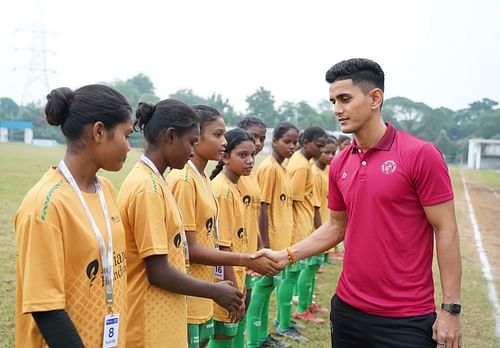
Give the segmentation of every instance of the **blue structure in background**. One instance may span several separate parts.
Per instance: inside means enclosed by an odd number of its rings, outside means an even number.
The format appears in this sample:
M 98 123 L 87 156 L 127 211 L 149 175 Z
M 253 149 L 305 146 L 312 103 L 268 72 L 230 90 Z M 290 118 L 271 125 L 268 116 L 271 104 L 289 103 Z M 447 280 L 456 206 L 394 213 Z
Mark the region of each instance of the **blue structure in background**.
M 9 130 L 15 130 L 15 129 L 24 131 L 24 143 L 31 144 L 33 141 L 33 126 L 31 121 L 5 120 L 0 120 L 0 143 L 4 143 L 9 141 Z

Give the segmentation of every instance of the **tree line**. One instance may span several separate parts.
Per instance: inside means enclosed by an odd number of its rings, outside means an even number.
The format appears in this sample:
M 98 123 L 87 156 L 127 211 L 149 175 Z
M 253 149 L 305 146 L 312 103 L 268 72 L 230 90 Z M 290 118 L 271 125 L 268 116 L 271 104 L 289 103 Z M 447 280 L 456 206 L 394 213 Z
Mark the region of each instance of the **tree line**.
M 467 108 L 455 111 L 445 107 L 432 108 L 425 104 L 402 97 L 394 97 L 384 101 L 382 113 L 385 120 L 391 122 L 394 126 L 434 143 L 443 153 L 450 164 L 466 160 L 468 140 L 472 138 L 500 139 L 500 109 L 497 108 L 498 102 L 485 98 L 470 104 Z M 282 121 L 290 121 L 302 129 L 315 125 L 331 131 L 339 130 L 338 125 L 333 116 L 333 109 L 331 103 L 325 100 L 318 105 L 312 105 L 305 101 L 294 102 L 286 101 L 278 105 L 271 91 L 260 86 L 256 91 L 246 97 L 247 110 L 243 113 L 236 111 L 228 99 L 217 93 L 205 97 L 198 95 L 191 89 L 181 89 L 168 96 L 182 101 L 190 105 L 199 104 L 206 104 L 214 107 L 224 114 L 227 126 L 235 126 L 242 117 L 249 115 L 260 117 L 270 128 Z M 3 96 L 0 100 L 0 119 L 23 120 L 33 121 L 34 138 L 55 139 L 60 142 L 65 142 L 59 131 L 46 123 L 43 113 L 43 105 L 32 103 L 20 105 L 10 98 Z M 155 93 L 155 88 L 150 78 L 142 73 L 125 80 L 118 80 L 104 83 L 117 89 L 125 96 L 133 107 L 140 101 L 155 103 L 161 99 Z M 131 140 L 133 146 L 140 146 L 143 137 L 136 133 Z

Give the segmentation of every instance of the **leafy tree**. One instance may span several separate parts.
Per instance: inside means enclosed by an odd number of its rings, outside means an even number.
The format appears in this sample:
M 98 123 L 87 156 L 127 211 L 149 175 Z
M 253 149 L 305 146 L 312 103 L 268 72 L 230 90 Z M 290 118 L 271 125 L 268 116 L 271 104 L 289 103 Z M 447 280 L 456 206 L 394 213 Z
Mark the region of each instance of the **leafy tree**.
M 250 114 L 260 118 L 266 123 L 268 127 L 273 127 L 278 124 L 280 120 L 277 114 L 275 107 L 275 102 L 274 97 L 269 90 L 264 89 L 263 87 L 259 87 L 256 92 L 246 97 L 247 107 L 247 112 Z
M 487 98 L 484 98 L 480 101 L 476 101 L 472 103 L 469 104 L 469 108 L 471 116 L 474 118 L 478 116 L 483 112 L 492 111 L 494 107 L 498 105 L 498 102 L 492 100 Z
M 241 117 L 234 109 L 227 98 L 225 99 L 219 94 L 214 93 L 206 100 L 206 104 L 213 107 L 223 114 L 226 125 L 232 126 L 236 126 L 239 121 Z
M 204 98 L 195 94 L 192 89 L 182 89 L 169 96 L 171 98 L 180 100 L 189 105 L 204 104 L 213 107 L 223 114 L 226 125 L 232 126 L 236 126 L 239 121 L 241 117 L 234 109 L 230 103 L 228 99 L 223 98 L 222 95 L 215 93 L 208 98 Z
M 396 120 L 399 127 L 413 134 L 418 134 L 418 127 L 424 115 L 429 113 L 433 110 L 424 103 L 415 102 L 403 97 L 394 97 L 385 101 L 384 106 L 384 114 Z
M 179 100 L 191 106 L 191 105 L 202 104 L 206 104 L 206 100 L 203 98 L 195 94 L 194 93 L 192 89 L 181 89 L 172 94 L 170 94 L 169 98 L 171 98 Z
M 449 162 L 455 162 L 457 155 L 457 148 L 454 142 L 450 140 L 445 129 L 441 129 L 438 136 L 437 137 L 434 141 L 434 143 L 441 151 L 445 157 L 445 159 Z
M 489 139 L 492 138 L 500 139 L 500 110 L 492 110 L 490 111 L 482 112 L 477 118 L 476 122 L 477 126 L 475 133 L 474 133 L 476 137 Z
M 290 122 L 294 124 L 298 124 L 298 116 L 295 103 L 287 101 L 284 101 L 280 106 L 278 109 L 278 114 L 279 122 Z M 273 125 L 269 125 L 269 127 L 275 126 Z
M 0 118 L 8 118 L 12 119 L 17 117 L 19 111 L 19 107 L 16 102 L 12 99 L 7 97 L 3 97 L 1 98 L 0 99 Z
M 140 101 L 145 101 L 155 103 L 160 100 L 155 94 L 155 88 L 153 83 L 148 76 L 141 73 L 126 80 L 117 80 L 108 84 L 112 87 L 116 89 L 123 94 L 131 105 L 134 110 Z

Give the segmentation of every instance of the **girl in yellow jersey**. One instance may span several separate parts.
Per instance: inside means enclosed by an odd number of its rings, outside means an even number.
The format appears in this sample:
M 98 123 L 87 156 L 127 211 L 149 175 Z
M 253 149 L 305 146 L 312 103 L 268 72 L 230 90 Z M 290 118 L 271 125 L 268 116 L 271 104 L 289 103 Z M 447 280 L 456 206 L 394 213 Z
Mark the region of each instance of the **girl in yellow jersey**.
M 311 234 L 314 229 L 314 185 L 312 173 L 312 164 L 309 162 L 311 158 L 318 158 L 321 154 L 320 149 L 325 146 L 327 136 L 324 130 L 319 127 L 310 127 L 304 130 L 301 142 L 301 148 L 291 158 L 286 168 L 291 179 L 293 195 L 293 206 L 294 226 L 292 234 L 292 244 L 296 243 L 304 239 Z M 311 292 L 314 277 L 319 267 L 320 257 L 315 255 L 302 263 L 302 269 L 292 267 L 293 271 L 301 271 L 297 281 L 298 303 L 296 312 L 293 318 L 320 323 L 324 322 L 324 319 L 315 316 L 309 309 L 312 297 Z M 282 324 L 280 321 L 280 329 L 283 329 Z M 284 322 L 288 318 L 283 318 Z
M 199 134 L 198 117 L 192 108 L 177 100 L 167 99 L 153 105 L 141 102 L 137 108 L 135 126 L 143 132 L 146 140 L 145 153 L 126 178 L 122 184 L 118 200 L 120 212 L 126 235 L 128 272 L 128 309 L 129 315 L 127 335 L 127 347 L 187 347 L 188 343 L 186 330 L 187 314 L 186 295 L 213 299 L 224 307 L 234 312 L 242 302 L 238 291 L 227 282 L 216 283 L 200 281 L 187 275 L 189 264 L 189 255 L 181 215 L 174 198 L 163 176 L 167 168 L 182 168 L 187 163 Z
M 60 126 L 68 144 L 65 154 L 58 167 L 51 167 L 34 187 L 27 193 L 16 214 L 15 220 L 16 242 L 16 346 L 34 348 L 49 347 L 124 347 L 126 331 L 126 282 L 125 239 L 112 185 L 107 179 L 95 176 L 98 170 L 118 171 L 122 166 L 129 150 L 128 138 L 132 131 L 131 109 L 125 98 L 112 88 L 101 85 L 88 85 L 73 91 L 68 88 L 58 88 L 49 93 L 45 109 L 46 119 L 50 125 Z
M 257 172 L 257 178 L 261 192 L 261 206 L 259 220 L 261 243 L 263 247 L 281 250 L 290 246 L 293 223 L 293 217 L 290 180 L 282 164 L 285 158 L 290 158 L 296 146 L 298 135 L 298 129 L 290 123 L 286 122 L 278 125 L 274 130 L 272 143 L 274 152 L 262 162 Z M 260 347 L 268 337 L 268 320 L 269 300 L 275 286 L 273 277 L 262 277 L 254 286 L 248 315 L 249 327 L 247 348 Z M 280 312 L 287 310 L 282 308 L 282 304 L 279 300 L 278 307 Z M 303 337 L 295 331 L 297 340 Z M 288 312 L 291 317 L 291 302 Z M 292 335 L 293 328 L 288 331 Z
M 258 221 L 261 202 L 260 197 L 260 191 L 259 184 L 256 177 L 255 168 L 249 176 L 241 176 L 238 182 L 238 187 L 241 193 L 245 209 L 245 227 L 248 238 L 248 252 L 251 253 L 257 252 L 259 235 Z M 255 156 L 257 156 L 263 148 L 266 137 L 266 124 L 259 118 L 251 116 L 246 116 L 238 123 L 238 127 L 245 130 L 253 136 L 255 141 Z M 246 291 L 245 296 L 246 308 L 249 308 L 249 304 L 251 299 L 251 294 L 253 286 L 256 280 L 260 278 L 253 270 L 247 270 L 245 285 Z M 243 347 L 247 320 L 247 314 L 238 325 L 238 332 L 234 340 L 234 347 Z
M 219 227 L 219 243 L 221 250 L 233 252 L 244 253 L 248 252 L 248 236 L 245 227 L 245 207 L 242 196 L 237 184 L 241 176 L 248 176 L 251 172 L 254 164 L 255 152 L 255 142 L 253 136 L 238 127 L 229 131 L 225 135 L 227 143 L 224 154 L 222 159 L 213 171 L 211 175 L 215 195 L 219 204 L 221 216 L 225 217 L 220 220 Z M 245 305 L 241 306 L 240 310 L 234 318 L 225 310 L 216 304 L 214 309 L 215 329 L 214 338 L 210 340 L 209 348 L 233 347 L 234 338 L 238 331 L 239 322 L 243 319 L 246 310 Z M 237 284 L 239 290 L 244 292 L 245 288 L 246 268 L 238 266 L 234 267 L 226 266 L 224 270 L 224 278 Z
M 315 158 L 311 158 L 314 187 L 314 228 L 317 229 L 323 224 L 329 221 L 330 216 L 330 212 L 327 205 L 328 181 L 328 175 L 329 165 L 337 149 L 336 140 L 334 136 L 328 136 L 326 140 L 325 146 L 320 149 L 320 157 L 316 159 Z M 316 277 L 313 277 L 311 290 L 308 296 L 307 303 L 310 303 L 309 309 L 311 313 L 322 312 L 329 312 L 328 308 L 324 307 L 313 301 L 313 298 L 316 285 Z M 328 261 L 328 253 L 324 253 L 321 258 L 318 258 L 320 263 L 323 264 Z
M 251 260 L 250 255 L 222 251 L 218 250 L 218 243 L 217 228 L 219 216 L 217 201 L 214 195 L 210 181 L 203 172 L 209 160 L 220 161 L 227 143 L 224 137 L 225 124 L 221 114 L 216 109 L 203 105 L 198 105 L 193 107 L 199 117 L 200 125 L 200 136 L 198 141 L 194 146 L 194 152 L 191 159 L 182 170 L 172 170 L 167 177 L 167 181 L 178 204 L 182 214 L 188 243 L 191 263 L 190 272 L 193 277 L 210 282 L 215 278 L 223 279 L 224 271 L 224 266 L 245 266 L 264 274 L 274 274 L 277 270 L 275 264 L 265 259 Z M 190 347 L 204 347 L 213 333 L 213 305 L 212 300 L 188 296 L 188 330 Z

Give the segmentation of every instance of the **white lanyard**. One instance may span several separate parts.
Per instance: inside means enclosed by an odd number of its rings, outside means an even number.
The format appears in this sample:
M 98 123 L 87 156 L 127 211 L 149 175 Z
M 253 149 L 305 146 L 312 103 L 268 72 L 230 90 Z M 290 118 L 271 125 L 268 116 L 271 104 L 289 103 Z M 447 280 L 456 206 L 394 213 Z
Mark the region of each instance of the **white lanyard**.
M 201 180 L 203 184 L 204 189 L 207 194 L 213 198 L 216 207 L 215 218 L 214 237 L 215 249 L 219 249 L 218 227 L 218 203 L 213 192 L 208 186 L 206 182 L 206 177 L 202 176 L 194 164 L 190 159 L 188 162 L 191 167 L 199 177 Z
M 95 187 L 98 194 L 106 225 L 106 228 L 108 236 L 108 250 L 106 251 L 105 243 L 100 230 L 96 223 L 77 183 L 63 160 L 61 160 L 59 164 L 59 169 L 77 195 L 84 209 L 93 231 L 99 243 L 99 248 L 103 270 L 106 298 L 106 302 L 111 312 L 113 301 L 113 253 L 112 232 L 110 223 L 110 219 L 103 191 L 98 179 L 95 177 Z
M 167 193 L 176 206 L 175 209 L 177 211 L 179 220 L 181 223 L 181 240 L 183 245 L 186 270 L 188 272 L 190 264 L 189 253 L 189 248 L 184 227 L 182 216 L 181 212 L 177 205 L 177 202 L 171 192 L 168 186 L 164 177 L 159 171 L 154 163 L 147 157 L 143 154 L 140 159 L 141 162 L 149 168 L 166 184 L 167 188 Z

